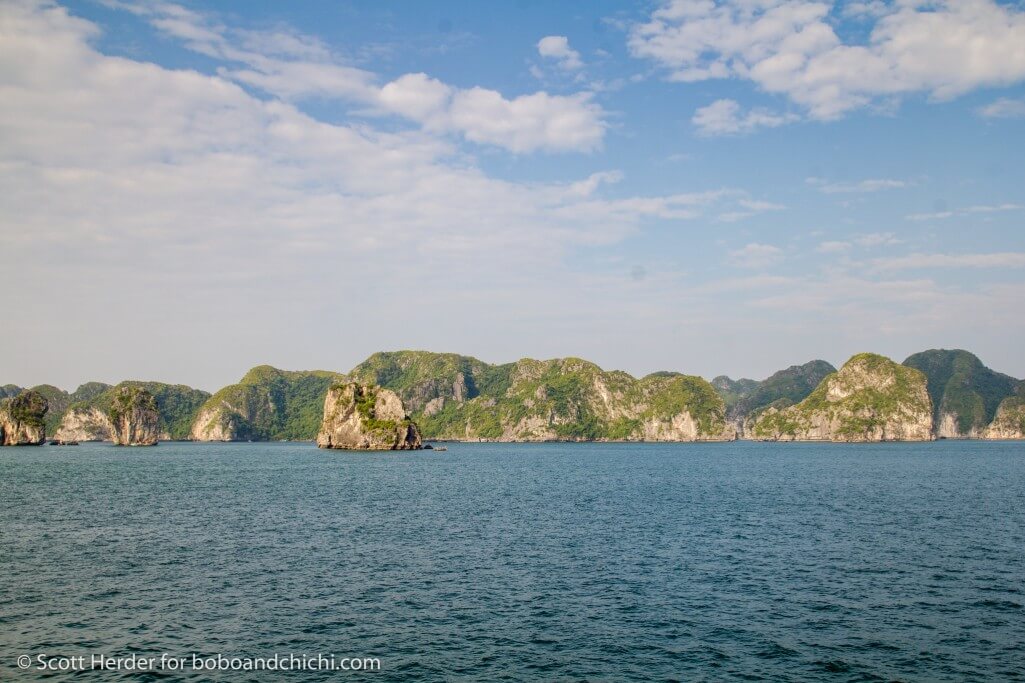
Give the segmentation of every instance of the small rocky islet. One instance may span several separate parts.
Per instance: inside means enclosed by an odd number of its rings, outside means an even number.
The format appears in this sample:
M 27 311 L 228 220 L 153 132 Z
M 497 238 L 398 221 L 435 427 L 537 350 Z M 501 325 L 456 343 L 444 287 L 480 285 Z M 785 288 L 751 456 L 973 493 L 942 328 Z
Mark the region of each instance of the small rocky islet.
M 410 419 L 400 398 L 392 391 L 380 387 L 349 382 L 332 385 L 325 398 L 323 421 L 316 440 L 318 447 L 325 448 L 357 450 L 417 450 L 422 448 L 422 439 L 418 426 Z
M 497 366 L 463 355 L 412 351 L 375 353 L 347 374 L 325 371 L 285 371 L 267 366 L 256 366 L 238 382 L 211 394 L 182 385 L 132 381 L 113 386 L 92 382 L 70 394 L 48 384 L 26 390 L 12 385 L 0 386 L 0 437 L 5 445 L 43 443 L 50 432 L 58 442 L 99 441 L 143 445 L 163 440 L 229 441 L 316 440 L 323 448 L 390 449 L 416 448 L 425 440 L 528 442 L 551 441 L 642 441 L 685 442 L 734 440 L 875 442 L 928 440 L 940 438 L 1025 439 L 1025 382 L 991 370 L 969 351 L 939 349 L 914 354 L 900 364 L 877 354 L 857 354 L 838 369 L 821 359 L 782 370 L 761 381 L 720 376 L 711 381 L 675 372 L 657 372 L 638 379 L 622 371 L 607 371 L 583 359 L 523 360 Z

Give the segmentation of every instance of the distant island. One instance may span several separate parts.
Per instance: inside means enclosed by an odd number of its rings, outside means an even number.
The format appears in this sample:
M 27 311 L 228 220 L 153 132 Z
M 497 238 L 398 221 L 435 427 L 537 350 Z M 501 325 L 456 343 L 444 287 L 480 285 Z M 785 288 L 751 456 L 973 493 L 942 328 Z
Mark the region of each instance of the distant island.
M 4 444 L 37 441 L 45 434 L 60 442 L 126 440 L 115 419 L 118 406 L 129 400 L 139 416 L 149 404 L 156 408 L 136 441 L 176 440 L 225 441 L 316 440 L 323 437 L 328 393 L 349 383 L 395 393 L 420 439 L 519 442 L 556 441 L 631 441 L 688 442 L 745 439 L 784 441 L 922 441 L 938 438 L 1025 439 L 1025 382 L 988 369 L 976 356 L 964 350 L 931 350 L 914 354 L 900 364 L 877 354 L 857 354 L 839 370 L 821 359 L 784 369 L 761 381 L 720 376 L 711 381 L 674 372 L 656 372 L 639 379 L 620 371 L 607 371 L 582 359 L 531 360 L 495 365 L 468 356 L 420 351 L 375 353 L 347 373 L 324 371 L 285 371 L 263 365 L 252 369 L 238 382 L 211 394 L 182 385 L 129 381 L 113 386 L 91 381 L 70 393 L 47 384 L 27 389 L 11 385 L 0 386 L 0 439 Z M 403 431 L 395 444 L 406 443 Z M 48 408 L 39 413 L 40 399 Z

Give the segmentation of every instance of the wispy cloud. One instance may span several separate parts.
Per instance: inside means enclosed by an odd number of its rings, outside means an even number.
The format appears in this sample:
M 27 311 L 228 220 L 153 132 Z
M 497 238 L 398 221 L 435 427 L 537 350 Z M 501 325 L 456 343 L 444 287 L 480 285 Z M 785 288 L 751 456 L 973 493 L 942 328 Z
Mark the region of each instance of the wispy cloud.
M 853 245 L 848 241 L 823 241 L 816 247 L 816 251 L 820 253 L 842 253 L 851 249 Z
M 510 98 L 495 90 L 481 87 L 457 88 L 423 73 L 408 73 L 382 85 L 376 73 L 349 65 L 317 39 L 293 32 L 237 30 L 220 24 L 195 11 L 170 3 L 120 5 L 145 18 L 158 30 L 182 42 L 189 49 L 224 62 L 218 75 L 293 102 L 311 98 L 337 98 L 367 105 L 367 114 L 398 115 L 433 132 L 457 134 L 472 142 L 504 148 L 515 153 L 593 151 L 602 145 L 607 127 L 606 114 L 590 92 L 556 96 L 543 91 Z M 579 62 L 567 44 L 561 44 L 558 36 L 551 36 L 539 42 L 539 49 L 563 60 L 559 63 L 571 67 Z
M 1000 98 L 989 104 L 982 107 L 977 110 L 978 114 L 983 117 L 992 119 L 999 118 L 1020 118 L 1025 117 L 1025 100 L 1006 98 Z
M 817 252 L 826 254 L 847 252 L 856 246 L 865 249 L 872 249 L 884 246 L 890 246 L 904 243 L 901 239 L 891 232 L 871 233 L 853 235 L 844 240 L 822 241 L 816 248 Z
M 1025 210 L 1025 205 L 1010 203 L 1004 203 L 996 205 L 979 205 L 956 209 L 940 211 L 928 213 L 918 213 L 905 216 L 905 219 L 911 221 L 920 221 L 943 220 L 958 216 L 963 216 L 977 214 L 988 214 L 1015 211 Z
M 856 235 L 853 239 L 854 243 L 865 248 L 900 244 L 904 241 L 900 239 L 893 233 L 889 231 L 884 233 L 872 233 Z
M 730 252 L 728 256 L 730 263 L 737 267 L 751 269 L 765 268 L 774 265 L 783 259 L 783 250 L 773 245 L 754 243 L 750 243 L 741 248 Z
M 744 210 L 735 210 L 722 213 L 717 216 L 717 220 L 721 222 L 734 222 L 758 215 L 765 212 L 785 210 L 786 206 L 779 204 L 761 200 L 741 199 L 736 203 Z
M 905 256 L 876 259 L 871 263 L 875 269 L 888 271 L 939 268 L 1016 268 L 1025 267 L 1025 253 L 1019 252 L 1003 252 L 999 253 L 951 254 L 930 254 L 918 253 Z
M 809 185 L 814 187 L 820 192 L 827 194 L 871 193 L 885 190 L 905 188 L 909 186 L 909 182 L 896 179 L 867 179 L 851 182 L 833 182 L 817 177 L 808 177 L 805 182 Z
M 697 109 L 691 120 L 700 135 L 707 137 L 750 133 L 760 128 L 773 128 L 797 121 L 800 117 L 787 113 L 777 113 L 766 109 L 758 108 L 744 112 L 737 101 L 729 99 L 720 99 L 707 106 Z

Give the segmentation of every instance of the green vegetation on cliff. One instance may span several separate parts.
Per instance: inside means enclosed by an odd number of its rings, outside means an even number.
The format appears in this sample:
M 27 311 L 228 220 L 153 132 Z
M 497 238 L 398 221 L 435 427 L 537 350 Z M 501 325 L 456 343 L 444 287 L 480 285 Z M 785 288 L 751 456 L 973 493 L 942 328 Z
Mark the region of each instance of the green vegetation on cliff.
M 138 383 L 123 383 L 114 388 L 108 395 L 109 405 L 107 409 L 107 415 L 111 421 L 115 422 L 127 415 L 131 414 L 133 410 L 158 411 L 157 402 L 153 394 Z
M 346 378 L 341 374 L 327 371 L 284 371 L 265 365 L 252 368 L 238 384 L 230 385 L 221 389 L 204 402 L 192 431 L 193 438 L 240 440 L 310 440 L 315 438 L 322 420 L 325 397 L 330 386 Z
M 423 351 L 377 352 L 354 368 L 348 375 L 352 380 L 366 384 L 375 384 L 398 392 L 408 409 L 415 412 L 421 410 L 430 400 L 438 398 L 452 398 L 461 401 L 483 395 L 492 396 L 502 394 L 508 389 L 512 364 L 497 366 L 487 364 L 475 358 L 448 353 L 435 353 Z
M 375 386 L 364 386 L 356 384 L 354 392 L 354 399 L 355 407 L 361 418 L 363 426 L 369 431 L 387 434 L 393 433 L 402 426 L 407 426 L 412 422 L 409 418 L 404 416 L 402 420 L 385 419 L 377 415 L 376 409 L 379 387 Z M 346 385 L 340 384 L 332 384 L 332 388 L 342 388 Z
M 727 406 L 727 413 L 730 419 L 739 421 L 756 415 L 761 411 L 770 406 L 781 409 L 804 400 L 815 390 L 826 376 L 837 371 L 835 367 L 823 360 L 814 360 L 802 365 L 796 365 L 777 372 L 761 382 L 744 379 L 735 382 L 726 377 L 719 377 L 713 380 L 713 385 L 723 398 Z
M 48 411 L 48 401 L 43 393 L 33 390 L 24 390 L 14 397 L 3 400 L 2 407 L 8 414 L 13 421 L 34 429 L 45 425 L 45 417 Z
M 191 425 L 199 409 L 210 396 L 207 392 L 186 386 L 144 381 L 124 381 L 113 387 L 96 383 L 81 386 L 76 393 L 93 394 L 90 398 L 72 403 L 71 408 L 97 408 L 103 413 L 109 416 L 111 410 L 116 408 L 115 404 L 119 396 L 125 396 L 132 392 L 121 392 L 126 388 L 144 390 L 150 394 L 155 402 L 155 407 L 159 415 L 159 429 L 161 433 L 166 433 L 171 440 L 181 440 L 188 439 Z
M 1016 384 L 1014 394 L 1004 399 L 999 406 L 994 419 L 988 429 L 986 434 L 987 438 L 1014 439 L 1025 439 L 1025 381 L 1021 381 Z
M 47 434 L 54 434 L 68 408 L 76 403 L 88 400 L 109 389 L 109 385 L 97 382 L 92 382 L 81 385 L 73 394 L 48 384 L 35 386 L 31 390 L 39 393 L 46 399 L 49 406 L 44 422 Z M 13 395 L 18 395 L 16 391 Z
M 753 433 L 756 438 L 827 439 L 850 441 L 892 439 L 928 439 L 931 435 L 931 408 L 924 374 L 913 368 L 900 365 L 885 357 L 868 353 L 854 355 L 839 371 L 827 375 L 814 391 L 798 404 L 782 409 L 770 408 L 760 415 L 754 424 Z
M 992 422 L 999 406 L 1004 399 L 1013 394 L 1018 380 L 994 371 L 984 365 L 977 356 L 963 350 L 934 349 L 911 355 L 904 361 L 903 365 L 918 369 L 926 375 L 928 382 L 928 391 L 933 405 L 935 426 L 940 429 L 944 415 L 953 416 L 955 433 L 941 433 L 942 436 L 951 436 L 979 434 Z
M 32 387 L 30 391 L 36 392 L 44 397 L 48 404 L 49 408 L 44 419 L 45 429 L 47 434 L 53 434 L 56 430 L 64 413 L 65 413 L 71 402 L 70 395 L 65 391 L 51 385 L 45 384 Z
M 710 383 L 713 387 L 722 398 L 725 404 L 728 414 L 732 415 L 734 412 L 734 406 L 742 399 L 748 395 L 757 388 L 760 383 L 755 380 L 745 378 L 734 380 L 725 375 L 721 375 L 714 378 Z
M 656 373 L 639 380 L 621 371 L 604 371 L 594 364 L 576 357 L 543 361 L 525 359 L 510 364 L 490 365 L 472 357 L 416 351 L 376 353 L 351 371 L 350 378 L 361 382 L 379 384 L 398 393 L 426 438 L 454 439 L 567 440 L 687 438 L 687 427 L 681 422 L 683 413 L 689 414 L 695 424 L 693 438 L 723 438 L 725 408 L 721 398 L 704 379 L 672 373 Z
M 40 393 L 32 390 L 26 390 L 13 397 L 0 399 L 0 446 L 38 445 L 45 442 L 44 418 L 48 408 L 47 399 Z
M 12 398 L 22 392 L 22 388 L 16 385 L 10 384 L 5 385 L 0 385 L 0 399 L 7 398 Z

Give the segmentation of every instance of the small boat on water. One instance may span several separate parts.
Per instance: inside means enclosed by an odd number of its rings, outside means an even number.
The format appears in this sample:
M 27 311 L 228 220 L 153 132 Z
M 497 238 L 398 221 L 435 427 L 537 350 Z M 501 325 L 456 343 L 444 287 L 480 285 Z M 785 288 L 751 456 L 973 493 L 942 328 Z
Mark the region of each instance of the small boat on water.
M 65 446 L 78 446 L 80 442 L 76 441 L 67 441 L 54 439 L 49 442 L 50 445 Z
M 435 446 L 429 443 L 423 445 L 423 450 L 447 451 L 448 450 L 446 446 Z

